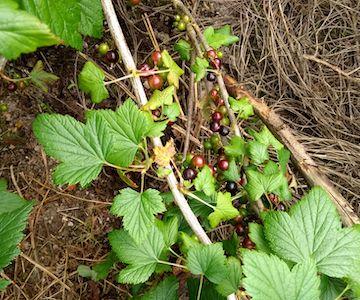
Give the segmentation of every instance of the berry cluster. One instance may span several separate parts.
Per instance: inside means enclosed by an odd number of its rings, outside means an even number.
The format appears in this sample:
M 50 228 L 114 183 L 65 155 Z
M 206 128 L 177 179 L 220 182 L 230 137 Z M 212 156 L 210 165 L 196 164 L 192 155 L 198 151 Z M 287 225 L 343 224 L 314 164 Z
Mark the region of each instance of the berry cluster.
M 173 26 L 179 30 L 180 31 L 184 31 L 186 30 L 186 26 L 190 21 L 190 20 L 189 16 L 185 15 L 181 16 L 180 15 L 176 15 L 174 19 Z
M 213 49 L 211 49 L 206 52 L 206 56 L 209 60 L 211 66 L 215 69 L 220 69 L 222 65 L 222 63 L 221 58 L 223 57 L 223 53 L 220 51 L 217 52 Z M 211 81 L 215 81 L 216 77 L 216 76 L 209 75 L 212 73 L 209 73 L 207 77 L 208 80 Z
M 117 63 L 119 60 L 119 55 L 117 51 L 115 50 L 110 50 L 109 45 L 105 42 L 98 45 L 97 49 L 99 54 L 104 57 L 105 61 L 109 63 Z
M 158 67 L 162 65 L 162 56 L 160 51 L 154 51 L 151 56 L 151 58 L 149 61 L 149 63 L 145 63 L 139 66 L 139 70 L 140 72 L 145 74 L 147 73 L 151 73 L 151 71 L 156 71 Z M 147 76 L 147 81 L 149 86 L 151 90 L 156 90 L 156 89 L 160 90 L 163 87 L 164 81 L 162 76 L 158 74 L 152 74 L 154 75 Z M 153 67 L 149 66 L 153 64 Z
M 244 215 L 240 215 L 236 217 L 233 219 L 234 223 L 234 229 L 238 236 L 244 237 L 243 238 L 242 245 L 244 248 L 251 249 L 249 250 L 255 249 L 255 244 L 251 239 L 248 234 L 248 223 L 253 222 L 261 222 L 256 215 L 254 215 L 246 216 L 246 212 Z

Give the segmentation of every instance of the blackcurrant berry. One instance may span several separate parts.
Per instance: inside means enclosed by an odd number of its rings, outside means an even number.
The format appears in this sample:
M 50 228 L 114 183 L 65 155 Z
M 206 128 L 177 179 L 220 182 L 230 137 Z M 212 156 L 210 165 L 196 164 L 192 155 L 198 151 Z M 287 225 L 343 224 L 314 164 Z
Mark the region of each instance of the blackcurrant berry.
M 210 61 L 211 66 L 215 69 L 220 69 L 222 64 L 221 60 L 218 58 L 216 58 Z
M 229 163 L 227 159 L 222 159 L 218 161 L 218 164 L 217 164 L 220 170 L 225 171 L 229 168 Z
M 148 83 L 150 87 L 152 90 L 161 89 L 163 85 L 163 81 L 162 77 L 156 74 L 151 76 L 148 79 Z
M 214 132 L 218 132 L 220 129 L 220 124 L 218 122 L 214 122 L 214 121 L 210 123 L 210 130 Z
M 251 240 L 249 236 L 246 236 L 243 241 L 242 243 L 243 247 L 251 250 L 255 248 L 255 245 Z
M 246 232 L 246 230 L 243 224 L 239 223 L 235 225 L 235 230 L 237 234 L 237 235 L 241 236 L 242 235 Z
M 105 59 L 110 63 L 114 63 L 118 62 L 119 58 L 119 56 L 118 52 L 114 50 L 112 50 L 108 51 L 105 55 Z
M 152 60 L 154 64 L 155 65 L 159 65 L 161 61 L 162 56 L 160 51 L 154 51 L 151 56 Z
M 183 178 L 186 180 L 193 180 L 196 176 L 197 174 L 195 170 L 191 168 L 186 168 L 183 172 Z
M 219 94 L 217 90 L 216 89 L 212 89 L 210 92 L 210 98 L 215 101 L 219 98 Z
M 227 183 L 226 181 L 226 185 L 225 187 L 226 191 L 230 192 L 232 194 L 230 195 L 235 195 L 237 192 L 237 185 L 236 183 L 232 181 L 228 181 Z
M 207 80 L 211 82 L 214 82 L 216 79 L 216 75 L 214 73 L 210 72 L 207 74 Z
M 98 47 L 98 49 L 97 49 L 100 55 L 105 55 L 109 50 L 109 45 L 106 43 L 101 43 Z
M 212 120 L 215 122 L 219 122 L 223 117 L 223 115 L 219 112 L 214 112 L 212 115 Z
M 14 82 L 10 82 L 7 87 L 8 91 L 11 92 L 15 92 L 17 90 L 17 86 Z
M 201 155 L 194 155 L 191 161 L 191 162 L 194 167 L 201 168 L 205 165 L 205 160 L 203 156 Z
M 225 102 L 224 99 L 220 98 L 216 100 L 216 105 L 220 107 L 220 106 L 224 106 Z
M 208 50 L 206 54 L 207 57 L 212 60 L 213 59 L 217 58 L 217 54 L 215 50 L 211 49 L 212 50 Z
M 230 130 L 229 128 L 223 125 L 221 125 L 219 131 L 220 135 L 225 136 L 227 136 L 229 134 Z

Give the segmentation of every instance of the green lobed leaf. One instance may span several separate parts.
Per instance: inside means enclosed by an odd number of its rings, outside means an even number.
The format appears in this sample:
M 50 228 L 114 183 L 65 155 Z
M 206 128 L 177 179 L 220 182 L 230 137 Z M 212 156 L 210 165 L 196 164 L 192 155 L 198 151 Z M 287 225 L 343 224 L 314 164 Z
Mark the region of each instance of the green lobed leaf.
M 182 241 L 181 250 L 182 253 L 187 254 L 189 251 L 191 249 L 200 245 L 201 245 L 195 235 L 191 236 L 184 232 L 180 232 L 180 237 Z
M 34 52 L 38 47 L 49 46 L 59 43 L 59 39 L 54 35 L 50 31 L 46 24 L 41 23 L 39 19 L 31 15 L 24 11 L 16 10 L 16 5 L 8 1 L 0 7 L 0 54 L 4 56 L 7 60 L 15 59 L 21 55 L 19 54 Z
M 224 296 L 227 296 L 237 291 L 240 285 L 242 277 L 242 270 L 240 262 L 237 258 L 233 257 L 228 257 L 226 261 L 227 273 L 226 278 L 217 285 L 216 288 L 217 291 Z
M 319 299 L 319 290 L 320 280 L 316 272 L 315 264 L 311 260 L 307 260 L 302 263 L 296 265 L 290 270 L 286 263 L 274 255 L 269 255 L 261 252 L 253 251 L 244 251 L 243 256 L 243 270 L 245 277 L 243 280 L 244 287 L 253 300 L 273 299 L 286 300 L 314 300 Z
M 9 265 L 12 260 L 20 253 L 18 246 L 24 235 L 23 230 L 25 229 L 27 220 L 30 213 L 32 209 L 34 203 L 30 201 L 26 201 L 26 203 L 20 207 L 11 211 L 2 213 L 0 215 L 0 239 L 1 243 L 0 260 L 0 270 L 4 268 Z
M 80 12 L 81 16 L 81 20 L 79 28 L 80 31 L 83 35 L 90 36 L 97 38 L 101 38 L 103 31 L 103 19 L 104 19 L 102 7 L 100 0 L 80 0 L 79 4 L 81 9 Z
M 25 200 L 18 195 L 17 194 L 6 191 L 6 186 L 4 191 L 0 189 L 0 214 L 5 213 L 11 212 L 20 208 L 25 205 L 28 201 Z
M 141 243 L 149 233 L 153 226 L 155 221 L 155 215 L 166 210 L 165 206 L 162 201 L 162 197 L 160 196 L 160 192 L 154 189 L 149 189 L 141 193 L 140 193 L 130 188 L 125 188 L 120 191 L 119 195 L 116 196 L 111 207 L 112 214 L 123 218 L 123 225 L 130 235 L 137 243 Z
M 168 52 L 167 50 L 163 50 L 162 53 L 162 58 L 163 64 L 167 69 L 168 67 L 169 71 L 167 75 L 167 80 L 169 85 L 172 85 L 179 89 L 179 80 L 180 76 L 184 74 L 184 72 L 176 63 L 172 58 Z
M 179 53 L 181 60 L 188 61 L 190 60 L 190 54 L 192 50 L 190 43 L 189 44 L 186 40 L 180 39 L 180 40 L 176 42 L 174 46 L 174 50 Z
M 319 272 L 332 277 L 340 278 L 348 276 L 350 277 L 358 272 L 356 270 L 360 264 L 360 232 L 355 227 L 349 228 L 342 228 L 339 216 L 334 205 L 326 192 L 321 187 L 314 187 L 307 195 L 290 209 L 289 213 L 272 211 L 267 214 L 264 221 L 265 234 L 272 250 L 279 256 L 284 259 L 298 263 L 303 262 L 310 258 L 314 259 Z
M 0 4 L 0 9 L 5 9 L 3 8 L 10 9 L 11 9 L 15 10 L 19 8 L 19 4 L 14 0 L 2 0 L 2 2 Z
M 226 258 L 224 254 L 221 243 L 214 243 L 216 244 L 203 245 L 203 244 L 192 247 L 189 249 L 187 257 L 187 266 L 191 272 L 195 275 L 203 275 L 212 282 L 217 284 L 221 282 L 226 277 L 227 273 L 226 262 Z
M 281 170 L 283 174 L 286 174 L 287 169 L 287 165 L 289 161 L 291 153 L 290 152 L 290 151 L 284 148 L 280 148 L 282 149 L 277 150 L 277 156 Z
M 264 227 L 261 225 L 257 223 L 249 223 L 249 236 L 251 240 L 255 243 L 255 249 L 261 251 L 265 253 L 271 254 L 272 252 L 265 237 L 264 231 Z
M 137 244 L 125 230 L 115 230 L 109 233 L 109 241 L 113 251 L 116 253 L 121 262 L 128 264 L 126 268 L 121 270 L 118 276 L 118 282 L 123 283 L 136 284 L 146 282 L 155 270 L 163 250 L 165 246 L 163 237 L 159 230 L 154 225 L 150 232 L 141 244 Z
M 234 232 L 230 239 L 228 240 L 223 240 L 222 242 L 225 253 L 229 255 L 230 256 L 237 256 L 240 243 L 240 239 L 238 235 Z
M 325 275 L 321 275 L 320 278 L 320 300 L 333 300 L 337 298 L 341 292 L 345 289 L 346 285 L 341 279 L 335 278 L 331 278 Z
M 240 172 L 238 167 L 234 159 L 231 159 L 229 162 L 229 168 L 225 171 L 223 173 L 224 179 L 228 181 L 232 181 L 237 182 L 240 178 Z
M 200 81 L 206 76 L 207 70 L 209 67 L 209 61 L 203 58 L 196 57 L 195 62 L 196 63 L 191 66 L 192 73 L 193 72 L 196 74 L 195 79 L 196 81 Z
M 11 283 L 11 281 L 4 279 L 0 279 L 0 292 L 6 289 L 6 287 L 10 285 Z
M 84 265 L 79 265 L 77 269 L 77 272 L 80 276 L 85 278 L 89 278 L 94 281 L 97 281 L 96 276 L 97 278 L 97 273 L 88 266 Z
M 100 68 L 92 62 L 87 61 L 84 66 L 78 77 L 79 88 L 84 92 L 90 94 L 92 103 L 99 103 L 110 96 L 104 84 L 105 75 L 101 68 Z
M 210 168 L 209 168 L 206 164 L 198 174 L 194 181 L 195 189 L 198 191 L 203 191 L 205 195 L 210 196 L 215 193 L 215 183 L 216 181 L 214 177 Z
M 246 143 L 242 138 L 237 136 L 233 136 L 230 140 L 228 144 L 224 147 L 226 155 L 234 158 L 241 161 L 246 153 Z
M 169 276 L 159 283 L 156 287 L 152 289 L 141 297 L 140 299 L 143 300 L 176 300 L 178 299 L 178 295 L 179 283 L 176 277 L 174 276 Z
M 204 204 L 197 200 L 190 197 L 188 197 L 188 201 L 191 208 L 195 215 L 204 218 L 205 220 L 208 216 L 213 210 L 209 206 Z M 216 203 L 216 194 L 211 195 L 213 196 L 208 196 L 204 193 L 195 191 L 194 194 L 205 202 L 211 205 L 215 205 Z
M 175 102 L 170 105 L 168 105 L 164 106 L 163 112 L 167 117 L 168 119 L 172 121 L 176 121 L 177 118 L 180 114 L 180 107 L 178 103 L 176 102 Z
M 150 137 L 159 137 L 163 135 L 163 131 L 165 130 L 167 126 L 168 120 L 160 121 L 154 121 L 152 116 L 151 112 L 147 111 L 143 111 L 143 114 L 146 119 L 147 129 L 144 134 L 145 136 Z
M 230 105 L 234 112 L 236 112 L 240 118 L 245 119 L 245 120 L 254 115 L 254 114 L 253 108 L 249 101 L 247 97 L 243 97 L 238 100 L 234 99 L 233 97 L 229 97 L 229 101 Z
M 279 150 L 284 147 L 273 135 L 268 128 L 264 125 L 259 133 L 255 132 L 254 131 L 253 135 L 256 141 L 257 141 L 267 146 L 267 147 L 271 145 L 272 146 L 277 150 Z
M 156 219 L 155 222 L 157 227 L 163 235 L 165 246 L 168 248 L 175 244 L 177 240 L 178 236 L 179 220 L 175 217 L 171 217 L 170 219 L 162 221 L 163 220 Z
M 92 268 L 95 273 L 96 271 L 96 279 L 97 281 L 105 279 L 108 275 L 110 271 L 118 260 L 117 256 L 116 255 L 112 250 L 108 255 L 106 259 L 102 262 L 95 264 Z
M 279 168 L 279 167 L 275 162 L 270 160 L 267 163 L 264 167 L 263 172 L 263 174 L 269 176 L 274 175 L 278 175 L 280 170 L 283 175 L 281 181 L 281 183 L 277 189 L 272 191 L 275 194 L 279 196 L 279 201 L 291 200 L 292 196 L 292 195 L 289 188 L 287 179 L 283 172 L 282 168 Z
M 43 70 L 44 68 L 42 61 L 38 61 L 35 65 L 29 76 L 31 81 L 32 82 L 37 86 L 44 92 L 48 92 L 48 84 L 51 84 L 60 78 L 55 75 L 47 72 Z
M 208 27 L 204 30 L 204 37 L 208 44 L 210 46 L 215 49 L 217 49 L 221 47 L 222 46 L 228 46 L 239 41 L 238 37 L 231 34 L 231 29 L 230 25 L 226 25 L 218 29 L 214 29 L 212 26 Z
M 246 173 L 247 180 L 247 184 L 245 185 L 245 189 L 251 201 L 255 201 L 259 199 L 265 193 L 272 193 L 278 190 L 283 182 L 283 174 L 279 171 L 275 173 L 267 175 L 255 170 L 249 169 Z
M 40 144 L 42 144 L 46 153 L 61 162 L 56 168 L 53 175 L 55 184 L 79 184 L 84 187 L 97 177 L 106 161 L 106 157 L 110 152 L 113 142 L 108 132 L 108 128 L 99 115 L 93 115 L 88 119 L 86 124 L 80 123 L 70 116 L 54 114 L 42 114 L 37 116 L 33 123 L 33 130 L 36 137 Z
M 171 105 L 173 102 L 173 97 L 175 89 L 174 86 L 170 86 L 161 91 L 159 90 L 155 90 L 152 95 L 148 102 L 143 107 L 144 110 L 153 110 L 157 108 L 161 107 L 165 105 Z
M 232 201 L 230 193 L 226 192 L 227 193 L 218 192 L 217 195 L 217 201 L 215 211 L 208 216 L 208 219 L 212 228 L 215 228 L 220 222 L 224 221 L 229 220 L 235 217 L 239 214 L 238 210 L 232 205 Z
M 269 159 L 269 155 L 268 153 L 267 146 L 255 140 L 252 141 L 251 141 L 247 144 L 247 148 L 248 154 L 253 164 L 258 165 L 260 165 L 265 161 Z

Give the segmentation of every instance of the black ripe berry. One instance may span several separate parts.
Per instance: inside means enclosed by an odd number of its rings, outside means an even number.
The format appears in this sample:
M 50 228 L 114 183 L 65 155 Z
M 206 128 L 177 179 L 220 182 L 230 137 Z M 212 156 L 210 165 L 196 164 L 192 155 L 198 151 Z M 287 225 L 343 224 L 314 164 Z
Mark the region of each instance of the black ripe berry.
M 14 82 L 10 82 L 7 87 L 8 91 L 11 92 L 15 92 L 17 88 L 17 86 Z
M 193 180 L 196 176 L 197 174 L 195 170 L 191 168 L 186 168 L 183 172 L 183 178 L 186 180 Z
M 117 51 L 111 50 L 109 51 L 105 54 L 105 59 L 110 63 L 114 63 L 118 62 L 119 58 L 119 55 Z
M 235 229 L 236 233 L 240 236 L 244 234 L 246 231 L 244 225 L 241 223 L 239 223 L 235 225 Z
M 242 243 L 243 247 L 251 250 L 255 248 L 255 245 L 251 240 L 249 236 L 246 236 L 243 241 Z
M 210 130 L 214 132 L 218 132 L 220 129 L 220 124 L 218 122 L 214 122 L 214 121 L 210 123 Z
M 222 159 L 218 161 L 218 167 L 220 170 L 225 171 L 229 168 L 229 164 L 228 160 L 224 159 Z
M 231 193 L 231 195 L 235 195 L 237 192 L 237 185 L 236 183 L 232 181 L 228 181 L 226 184 L 225 188 L 226 190 L 227 191 Z
M 221 125 L 219 131 L 220 135 L 225 136 L 227 136 L 228 135 L 230 131 L 229 128 L 223 125 Z
M 216 79 L 216 75 L 214 73 L 210 72 L 207 74 L 207 80 L 211 82 L 214 82 Z

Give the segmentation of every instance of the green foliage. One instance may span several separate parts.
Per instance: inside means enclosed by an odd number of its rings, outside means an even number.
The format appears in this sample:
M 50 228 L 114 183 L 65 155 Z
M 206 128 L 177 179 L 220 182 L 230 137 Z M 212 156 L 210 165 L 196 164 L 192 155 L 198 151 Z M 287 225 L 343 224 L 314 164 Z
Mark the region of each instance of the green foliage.
M 254 114 L 253 108 L 249 101 L 247 97 L 240 98 L 242 99 L 237 100 L 231 97 L 229 97 L 229 102 L 231 107 L 233 111 L 237 113 L 239 117 L 243 119 L 247 119 Z
M 271 145 L 272 146 L 277 150 L 279 150 L 283 148 L 284 147 L 273 135 L 268 128 L 264 125 L 261 130 L 260 132 L 253 132 L 252 135 L 254 136 L 255 140 L 268 147 L 269 146 Z
M 154 288 L 141 297 L 141 300 L 177 300 L 178 298 L 178 293 L 179 283 L 176 277 L 174 276 L 169 276 L 161 282 Z
M 97 281 L 105 279 L 108 275 L 110 271 L 113 266 L 118 260 L 116 255 L 114 252 L 110 252 L 105 261 L 99 263 L 93 266 L 92 268 L 88 266 L 84 265 L 79 265 L 77 269 L 78 274 L 83 277 L 88 278 L 89 278 L 94 281 Z
M 177 218 L 173 217 L 165 221 L 160 221 L 162 220 L 156 219 L 155 222 L 157 227 L 160 231 L 162 233 L 165 245 L 168 248 L 175 244 L 177 240 L 178 234 L 179 222 Z
M 174 49 L 180 56 L 181 60 L 188 61 L 190 60 L 190 54 L 192 49 L 191 45 L 185 40 L 181 39 L 174 45 Z
M 196 57 L 195 62 L 195 64 L 191 66 L 191 70 L 196 74 L 195 79 L 196 81 L 200 81 L 201 80 L 205 77 L 207 72 L 207 68 L 209 68 L 209 63 L 206 59 L 202 58 Z
M 184 72 L 176 63 L 172 58 L 168 52 L 167 50 L 163 50 L 162 54 L 162 58 L 163 64 L 169 71 L 167 75 L 167 80 L 169 85 L 173 85 L 174 87 L 179 88 L 179 80 L 180 76 L 184 74 Z
M 216 181 L 214 177 L 210 168 L 209 168 L 206 164 L 198 174 L 194 181 L 194 184 L 197 191 L 203 191 L 205 195 L 210 196 L 215 193 L 215 183 Z
M 235 136 L 230 139 L 229 144 L 224 147 L 226 155 L 234 158 L 241 161 L 246 153 L 246 143 L 241 137 Z
M 105 75 L 102 69 L 100 68 L 92 62 L 87 61 L 84 66 L 78 77 L 79 88 L 84 92 L 91 95 L 91 101 L 94 103 L 99 103 L 110 96 L 104 84 Z
M 272 252 L 265 237 L 264 231 L 264 227 L 262 225 L 255 223 L 249 223 L 249 236 L 251 239 L 255 244 L 255 249 L 266 253 L 271 254 Z
M 217 291 L 224 296 L 227 296 L 233 293 L 236 293 L 240 285 L 242 277 L 242 270 L 240 262 L 237 258 L 233 257 L 229 257 L 226 261 L 226 265 L 227 271 L 226 278 L 222 281 L 216 286 Z
M 171 105 L 173 102 L 173 97 L 175 89 L 174 86 L 170 86 L 161 91 L 159 90 L 155 90 L 152 95 L 148 102 L 143 107 L 144 110 L 152 110 L 156 109 L 165 105 Z
M 211 227 L 214 228 L 222 221 L 230 220 L 231 219 L 238 215 L 238 211 L 237 209 L 233 207 L 230 193 L 226 192 L 227 193 L 218 192 L 217 195 L 217 201 L 215 211 L 211 213 L 208 217 Z
M 265 161 L 269 159 L 269 155 L 267 150 L 267 146 L 255 140 L 252 141 L 251 141 L 247 144 L 247 148 L 248 154 L 251 160 L 254 165 L 260 165 Z
M 0 6 L 0 54 L 9 59 L 15 59 L 23 53 L 29 53 L 35 51 L 38 47 L 49 46 L 59 43 L 59 39 L 51 33 L 47 25 L 41 23 L 39 19 L 23 11 L 17 9 L 17 4 L 12 1 L 7 1 Z
M 163 110 L 163 112 L 167 117 L 168 119 L 172 121 L 176 121 L 177 117 L 179 116 L 181 111 L 179 110 L 181 109 L 178 103 L 176 102 L 175 102 L 170 105 L 166 105 Z
M 354 228 L 342 228 L 338 214 L 334 205 L 325 191 L 319 187 L 314 187 L 303 199 L 291 208 L 289 213 L 272 211 L 267 214 L 264 222 L 265 230 L 265 235 L 269 243 L 272 250 L 281 258 L 297 263 L 303 262 L 311 258 L 315 261 L 318 271 L 326 275 L 339 278 L 346 277 L 352 277 L 352 275 L 357 273 L 360 260 L 360 233 Z
M 204 32 L 204 37 L 208 44 L 210 46 L 215 49 L 217 49 L 221 47 L 222 46 L 228 46 L 239 41 L 238 37 L 231 34 L 231 29 L 230 25 L 226 25 L 218 29 L 215 29 L 211 26 L 206 28 Z
M 149 189 L 141 193 L 131 189 L 132 188 L 127 188 L 120 191 L 119 195 L 115 197 L 113 204 L 110 211 L 115 215 L 123 218 L 123 225 L 135 242 L 140 243 L 149 233 L 153 226 L 155 219 L 155 215 L 165 211 L 166 209 L 159 192 L 153 189 Z
M 225 180 L 237 182 L 240 178 L 240 172 L 238 166 L 233 158 L 229 162 L 229 167 L 225 172 L 224 170 L 223 175 Z
M 296 265 L 290 270 L 287 264 L 276 256 L 254 251 L 245 251 L 243 255 L 243 270 L 245 277 L 243 281 L 244 286 L 248 294 L 255 300 L 271 299 L 292 300 L 302 300 L 319 299 L 319 290 L 320 280 L 316 273 L 316 268 L 314 262 L 309 259 L 300 264 Z
M 48 84 L 51 84 L 60 78 L 55 75 L 44 71 L 43 61 L 38 61 L 35 65 L 31 72 L 29 76 L 31 81 L 37 86 L 44 92 L 48 92 Z
M 189 278 L 187 281 L 187 286 L 189 293 L 189 300 L 210 300 L 208 299 L 215 300 L 226 300 L 226 297 L 219 294 L 217 290 L 215 285 L 208 281 L 203 282 L 203 284 L 201 292 L 200 299 L 198 299 L 198 293 L 200 285 L 200 283 L 199 279 L 195 278 Z
M 11 281 L 4 279 L 0 279 L 0 292 L 6 289 L 6 287 L 10 285 L 11 283 Z
M 203 275 L 209 280 L 214 283 L 219 284 L 226 277 L 227 273 L 226 262 L 226 258 L 224 254 L 221 243 L 214 243 L 216 244 L 204 245 L 198 245 L 190 248 L 188 252 L 187 259 L 187 265 L 192 274 L 199 275 Z

